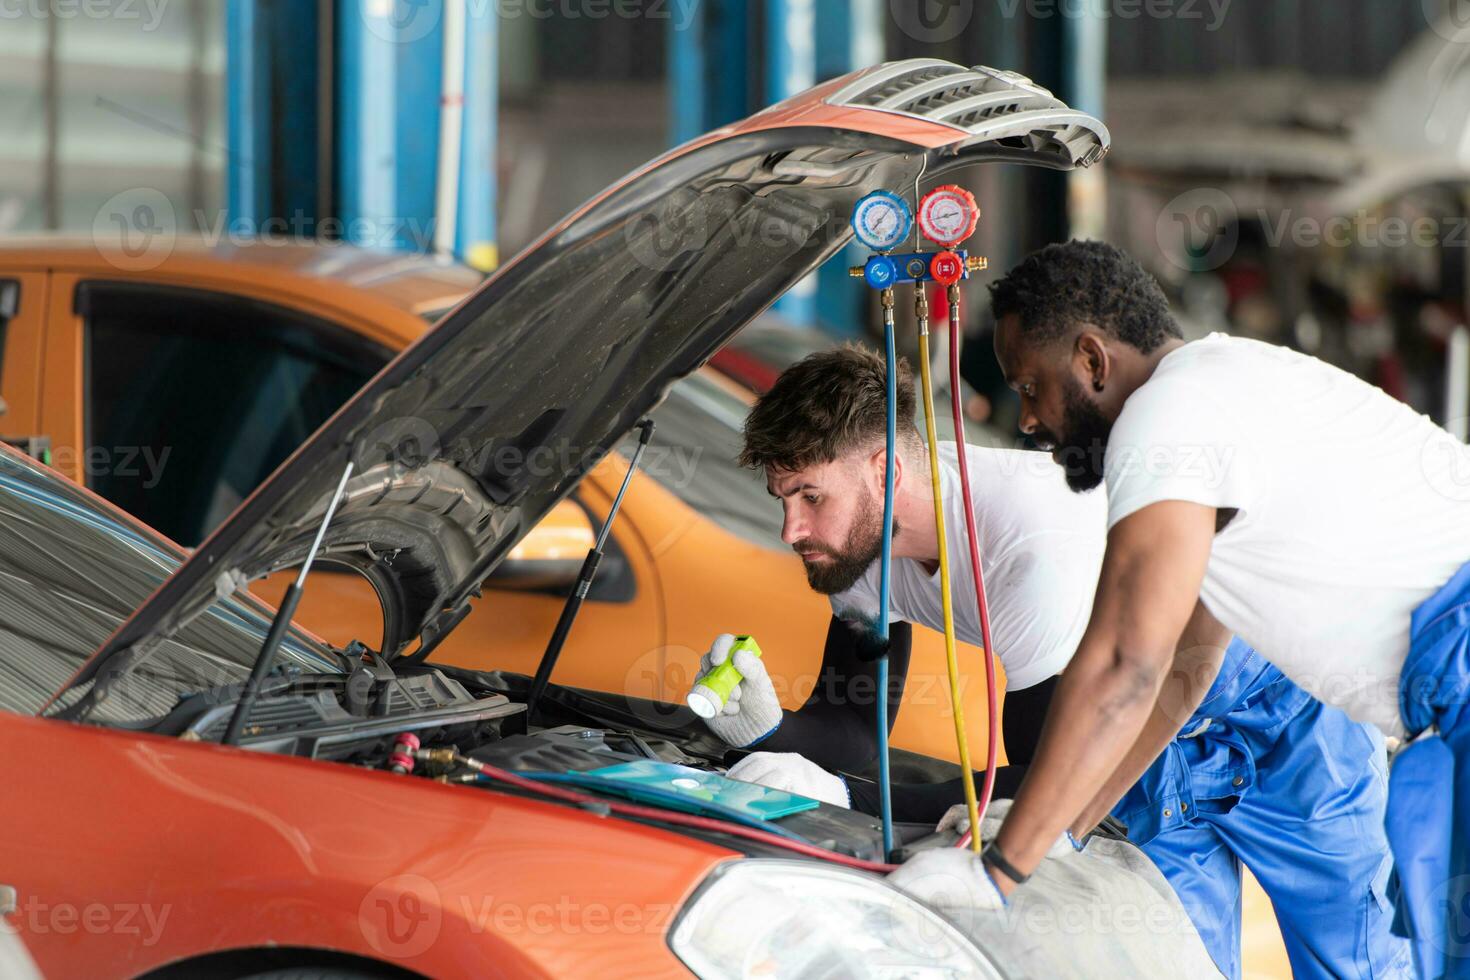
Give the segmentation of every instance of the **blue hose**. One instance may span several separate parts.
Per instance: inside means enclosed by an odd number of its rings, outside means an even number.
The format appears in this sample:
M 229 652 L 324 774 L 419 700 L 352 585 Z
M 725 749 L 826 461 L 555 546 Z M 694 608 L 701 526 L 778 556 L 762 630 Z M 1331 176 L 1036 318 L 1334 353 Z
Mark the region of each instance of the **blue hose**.
M 879 603 L 877 630 L 885 651 L 877 662 L 877 734 L 879 758 L 880 810 L 885 861 L 890 860 L 894 849 L 889 752 L 889 725 L 887 700 L 889 688 L 888 656 L 886 650 L 889 634 L 890 581 L 895 483 L 895 467 L 897 372 L 893 319 L 891 315 L 885 317 L 886 376 L 887 382 L 885 488 Z

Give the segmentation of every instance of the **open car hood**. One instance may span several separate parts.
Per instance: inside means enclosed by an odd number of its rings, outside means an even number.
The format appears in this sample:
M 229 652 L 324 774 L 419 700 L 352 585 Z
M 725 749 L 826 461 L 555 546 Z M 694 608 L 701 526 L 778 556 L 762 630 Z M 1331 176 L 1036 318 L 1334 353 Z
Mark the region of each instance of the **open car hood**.
M 849 241 L 848 215 L 856 199 L 877 187 L 913 191 L 916 181 L 969 162 L 995 160 L 1066 169 L 1099 161 L 1110 145 L 1105 127 L 1019 75 L 925 59 L 886 64 L 850 74 L 677 148 L 623 179 L 568 217 L 496 274 L 370 381 L 238 508 L 91 658 L 71 683 L 83 683 L 115 652 L 141 658 L 217 599 L 266 574 L 301 563 L 347 463 L 355 466 L 343 500 L 325 536 L 321 560 L 358 567 L 387 599 L 386 655 L 401 653 L 414 638 L 431 645 L 460 619 L 489 571 L 660 399 L 671 383 L 697 369 L 734 333 Z

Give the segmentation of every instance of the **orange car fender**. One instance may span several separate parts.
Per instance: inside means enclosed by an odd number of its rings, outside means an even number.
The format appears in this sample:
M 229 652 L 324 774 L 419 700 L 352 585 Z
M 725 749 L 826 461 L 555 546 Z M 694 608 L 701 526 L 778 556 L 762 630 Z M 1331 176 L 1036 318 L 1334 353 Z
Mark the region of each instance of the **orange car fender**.
M 129 976 L 216 952 L 267 946 L 325 948 L 396 965 L 428 975 L 543 976 L 687 976 L 664 936 L 677 910 L 713 867 L 736 853 L 692 838 L 564 806 L 379 771 L 45 720 L 0 715 L 0 738 L 17 762 L 9 768 L 7 832 L 0 841 L 0 881 L 17 889 L 16 911 L 7 917 L 46 976 Z

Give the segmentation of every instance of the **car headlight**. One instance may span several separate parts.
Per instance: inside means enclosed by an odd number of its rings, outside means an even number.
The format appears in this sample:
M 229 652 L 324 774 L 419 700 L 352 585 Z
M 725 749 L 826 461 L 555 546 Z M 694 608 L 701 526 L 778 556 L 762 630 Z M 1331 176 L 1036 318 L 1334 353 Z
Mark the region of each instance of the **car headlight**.
M 683 963 L 702 980 L 741 980 L 752 977 L 813 980 L 833 977 L 890 980 L 913 978 L 1002 978 L 1002 974 L 967 938 L 937 914 L 875 876 L 801 860 L 745 859 L 718 867 L 682 912 L 670 935 L 670 946 Z

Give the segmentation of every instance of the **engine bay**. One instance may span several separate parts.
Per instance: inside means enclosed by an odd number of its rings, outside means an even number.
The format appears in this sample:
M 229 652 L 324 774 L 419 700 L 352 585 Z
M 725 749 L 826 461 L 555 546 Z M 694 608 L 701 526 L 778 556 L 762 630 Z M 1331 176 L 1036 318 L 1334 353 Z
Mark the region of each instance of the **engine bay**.
M 475 766 L 482 764 L 532 779 L 574 778 L 579 791 L 616 800 L 623 796 L 614 785 L 577 776 L 643 759 L 722 775 L 742 755 L 715 739 L 685 706 L 552 686 L 540 703 L 536 724 L 527 725 L 525 694 L 531 680 L 523 675 L 424 665 L 390 668 L 364 657 L 363 665 L 346 675 L 308 675 L 293 671 L 276 673 L 254 703 L 239 744 L 248 749 L 402 773 L 405 778 L 427 778 L 525 794 L 528 789 L 476 778 Z M 769 821 L 771 832 L 862 861 L 883 861 L 882 829 L 879 817 L 824 803 Z M 187 696 L 151 730 L 189 740 L 220 741 L 237 701 L 239 684 Z M 898 825 L 901 843 L 912 843 L 932 835 L 931 825 Z M 719 806 L 701 807 L 697 803 L 669 809 L 721 819 Z M 760 844 L 736 836 L 719 842 L 750 852 L 763 851 Z M 401 747 L 406 737 L 425 760 L 405 765 Z M 697 835 L 724 838 L 718 831 Z

